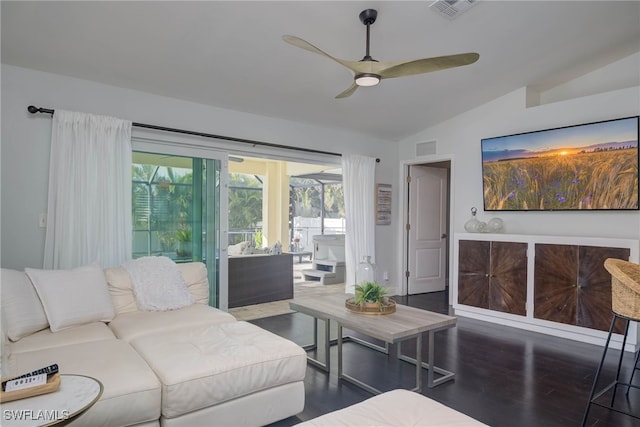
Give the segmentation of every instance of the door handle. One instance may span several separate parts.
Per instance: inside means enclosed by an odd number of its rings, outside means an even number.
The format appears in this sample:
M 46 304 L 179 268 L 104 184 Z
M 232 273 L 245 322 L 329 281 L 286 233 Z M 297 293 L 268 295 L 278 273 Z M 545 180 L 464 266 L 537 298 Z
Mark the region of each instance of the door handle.
M 447 238 L 447 234 L 446 233 L 442 233 L 441 238 Z

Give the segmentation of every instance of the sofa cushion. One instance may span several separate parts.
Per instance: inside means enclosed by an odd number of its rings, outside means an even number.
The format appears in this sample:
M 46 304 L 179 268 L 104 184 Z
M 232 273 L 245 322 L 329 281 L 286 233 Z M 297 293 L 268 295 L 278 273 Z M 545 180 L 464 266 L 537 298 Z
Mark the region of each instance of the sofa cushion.
M 24 272 L 2 268 L 0 273 L 1 293 L 0 297 L 3 316 L 3 326 L 9 338 L 14 341 L 33 333 L 49 327 L 48 321 L 43 307 L 39 297 L 31 282 Z
M 196 303 L 207 305 L 209 304 L 209 285 L 206 267 L 204 263 L 198 262 L 194 262 L 190 263 L 186 263 L 178 264 L 178 267 L 187 285 L 189 291 L 194 298 Z
M 231 322 L 195 328 L 188 328 L 141 337 L 133 340 L 131 344 L 152 368 L 162 383 L 162 416 L 170 418 L 281 385 L 302 381 L 306 371 L 306 353 L 301 347 L 290 341 L 247 322 Z
M 161 393 L 159 381 L 147 364 L 128 343 L 116 339 L 105 340 L 57 347 L 42 351 L 35 351 L 17 354 L 13 354 L 14 361 L 13 374 L 28 372 L 55 363 L 59 364 L 60 374 L 73 374 L 90 376 L 97 379 L 103 384 L 104 390 L 98 402 L 72 424 L 76 426 L 125 426 L 155 420 L 160 417 Z
M 127 271 L 123 268 L 109 268 L 104 271 L 108 286 L 108 288 L 116 314 L 119 314 L 138 311 L 137 305 L 131 284 L 130 277 Z
M 486 426 L 486 425 L 468 416 L 420 394 L 402 389 L 396 389 L 370 398 L 364 401 L 340 410 L 335 411 L 296 425 L 298 427 L 340 427 L 363 426 L 393 427 L 400 426 L 433 427 L 459 427 Z
M 124 267 L 128 271 L 131 281 L 138 308 L 145 311 L 160 311 L 178 309 L 192 304 L 196 301 L 189 292 L 183 278 L 174 261 L 164 256 L 148 256 L 125 262 Z
M 25 337 L 12 344 L 12 353 L 21 353 L 31 351 L 39 351 L 71 344 L 75 344 L 116 338 L 110 328 L 104 322 L 95 322 L 65 329 L 58 332 L 53 332 L 48 328 Z
M 226 322 L 234 322 L 237 320 L 230 314 L 209 306 L 199 304 L 195 304 L 178 310 L 168 311 L 144 312 L 137 311 L 120 314 L 112 320 L 109 325 L 117 337 L 128 342 L 138 337 L 151 334 L 185 328 L 197 327 Z
M 125 268 L 110 268 L 105 270 L 105 274 L 109 289 L 116 313 L 120 314 L 137 311 L 138 309 L 129 274 Z M 186 284 L 189 291 L 194 298 L 196 303 L 207 305 L 209 298 L 209 290 L 207 272 L 205 264 L 198 262 L 176 264 Z
M 43 270 L 28 268 L 24 272 L 29 276 L 41 300 L 52 331 L 56 332 L 69 327 L 99 321 L 109 321 L 114 318 L 115 313 L 108 290 L 103 271 L 96 263 L 72 269 L 66 270 Z

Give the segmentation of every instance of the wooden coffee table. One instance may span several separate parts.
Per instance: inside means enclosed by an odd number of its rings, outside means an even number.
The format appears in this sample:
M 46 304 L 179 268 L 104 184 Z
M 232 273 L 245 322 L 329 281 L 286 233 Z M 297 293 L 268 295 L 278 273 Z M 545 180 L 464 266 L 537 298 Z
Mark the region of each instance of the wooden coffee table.
M 338 328 L 337 344 L 338 348 L 338 378 L 343 379 L 375 394 L 381 393 L 381 391 L 343 372 L 342 359 L 343 350 L 342 346 L 344 339 L 341 329 L 346 328 L 385 342 L 385 348 L 350 337 L 348 339 L 388 353 L 388 344 L 397 344 L 397 358 L 416 364 L 416 387 L 412 390 L 422 392 L 422 368 L 427 369 L 427 384 L 430 388 L 453 379 L 455 373 L 434 366 L 435 343 L 434 336 L 435 332 L 456 326 L 456 317 L 454 317 L 398 304 L 395 313 L 384 315 L 373 315 L 353 313 L 346 309 L 344 304 L 346 299 L 353 296 L 348 294 L 329 295 L 305 298 L 297 298 L 289 302 L 290 309 L 312 316 L 314 320 L 314 344 L 304 347 L 308 350 L 318 348 L 317 319 L 325 322 L 325 348 L 324 363 L 308 356 L 310 363 L 330 372 L 330 358 L 329 354 L 330 338 L 330 320 L 336 321 Z M 416 338 L 416 359 L 401 355 L 401 342 Z M 428 332 L 428 360 L 425 364 L 422 360 L 422 335 Z M 435 379 L 435 373 L 441 374 L 439 378 Z

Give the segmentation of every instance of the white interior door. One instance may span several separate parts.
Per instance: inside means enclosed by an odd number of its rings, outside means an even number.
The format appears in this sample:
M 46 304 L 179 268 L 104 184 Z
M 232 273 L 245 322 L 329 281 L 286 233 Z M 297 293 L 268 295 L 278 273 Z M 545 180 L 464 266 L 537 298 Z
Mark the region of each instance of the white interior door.
M 410 179 L 409 188 L 409 229 L 407 233 L 408 243 L 408 294 L 415 294 L 445 290 L 446 285 L 447 239 L 446 233 L 447 221 L 447 195 L 448 189 L 447 170 L 442 168 L 419 166 L 411 166 L 409 170 Z

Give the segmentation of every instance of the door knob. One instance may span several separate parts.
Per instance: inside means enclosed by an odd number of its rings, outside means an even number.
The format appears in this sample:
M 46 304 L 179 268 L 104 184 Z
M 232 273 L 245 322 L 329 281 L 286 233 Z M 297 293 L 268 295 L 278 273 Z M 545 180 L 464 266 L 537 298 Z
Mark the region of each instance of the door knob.
M 442 233 L 441 238 L 446 238 L 447 236 L 447 234 L 446 233 Z

